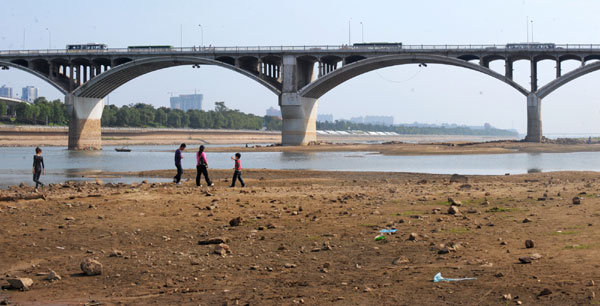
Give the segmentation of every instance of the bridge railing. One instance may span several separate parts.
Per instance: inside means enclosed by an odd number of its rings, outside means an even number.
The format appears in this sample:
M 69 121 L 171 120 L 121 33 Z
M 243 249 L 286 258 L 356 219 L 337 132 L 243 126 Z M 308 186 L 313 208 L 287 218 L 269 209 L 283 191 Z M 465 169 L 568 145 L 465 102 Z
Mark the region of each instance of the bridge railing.
M 404 52 L 415 51 L 434 51 L 438 50 L 455 51 L 467 50 L 492 51 L 571 51 L 600 50 L 600 44 L 556 44 L 554 48 L 547 48 L 543 49 L 532 47 L 527 47 L 515 49 L 511 48 L 507 48 L 507 45 L 489 44 L 483 44 L 461 45 L 457 44 L 431 45 L 424 44 L 420 45 L 385 46 L 381 45 L 362 45 L 317 45 L 295 46 L 236 46 L 226 47 L 200 46 L 145 49 L 115 48 L 109 48 L 101 50 L 77 50 L 55 49 L 23 50 L 0 50 L 0 56 L 21 56 L 74 55 L 81 54 L 90 55 L 113 54 L 154 54 L 180 52 L 183 53 L 229 53 L 266 52 L 343 52 L 378 51 Z

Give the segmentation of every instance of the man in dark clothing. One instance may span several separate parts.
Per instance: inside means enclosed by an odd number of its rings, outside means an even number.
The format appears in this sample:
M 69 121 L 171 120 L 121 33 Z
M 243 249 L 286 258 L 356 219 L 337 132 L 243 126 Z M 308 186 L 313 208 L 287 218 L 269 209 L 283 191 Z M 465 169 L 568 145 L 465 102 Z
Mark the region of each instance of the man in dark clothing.
M 175 177 L 174 178 L 174 182 L 179 185 L 181 185 L 181 178 L 183 173 L 183 169 L 181 164 L 181 160 L 185 157 L 182 154 L 186 147 L 186 143 L 182 143 L 179 148 L 179 149 L 176 150 L 174 159 L 175 161 L 175 165 L 177 169 L 177 173 Z
M 44 184 L 39 181 L 40 175 L 45 172 L 45 168 L 43 158 L 41 155 L 42 151 L 40 147 L 36 147 L 35 151 L 36 153 L 33 158 L 33 170 L 32 168 L 33 176 L 33 180 L 36 184 L 35 188 L 37 188 L 41 185 L 43 188 Z

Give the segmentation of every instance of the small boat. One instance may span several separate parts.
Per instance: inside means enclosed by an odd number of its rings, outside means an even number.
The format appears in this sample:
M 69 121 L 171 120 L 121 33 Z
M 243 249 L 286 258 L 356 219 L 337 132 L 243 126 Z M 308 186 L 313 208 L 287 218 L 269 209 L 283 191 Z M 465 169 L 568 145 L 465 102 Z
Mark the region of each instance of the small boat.
M 131 149 L 130 149 L 126 147 L 123 147 L 119 148 L 115 148 L 115 151 L 120 152 L 131 152 Z

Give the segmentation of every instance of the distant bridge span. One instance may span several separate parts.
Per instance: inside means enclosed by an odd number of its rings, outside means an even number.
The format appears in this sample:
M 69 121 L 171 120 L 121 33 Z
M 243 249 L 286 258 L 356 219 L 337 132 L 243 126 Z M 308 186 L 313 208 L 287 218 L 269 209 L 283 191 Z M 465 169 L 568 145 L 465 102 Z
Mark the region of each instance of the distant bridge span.
M 0 69 L 16 68 L 28 72 L 46 81 L 63 93 L 72 115 L 69 130 L 69 149 L 101 149 L 100 122 L 104 104 L 103 98 L 123 84 L 144 74 L 164 68 L 186 65 L 215 65 L 234 71 L 252 79 L 267 88 L 278 96 L 283 118 L 282 143 L 286 145 L 302 145 L 316 139 L 316 121 L 317 99 L 340 84 L 354 77 L 373 70 L 396 65 L 413 64 L 439 64 L 461 67 L 482 73 L 502 81 L 527 97 L 527 141 L 538 142 L 542 140 L 541 99 L 565 84 L 577 78 L 600 69 L 600 63 L 587 63 L 592 60 L 600 60 L 600 45 L 555 45 L 542 47 L 530 44 L 515 48 L 507 45 L 407 45 L 385 46 L 365 44 L 349 46 L 208 47 L 192 48 L 132 49 L 127 48 L 92 50 L 20 50 L 0 51 Z M 530 89 L 526 89 L 513 80 L 513 62 L 526 59 L 530 62 L 531 76 Z M 537 63 L 543 60 L 556 61 L 556 78 L 541 88 L 537 85 Z M 578 60 L 582 66 L 562 76 L 561 63 L 566 60 Z M 489 69 L 490 62 L 498 60 L 505 61 L 504 75 Z

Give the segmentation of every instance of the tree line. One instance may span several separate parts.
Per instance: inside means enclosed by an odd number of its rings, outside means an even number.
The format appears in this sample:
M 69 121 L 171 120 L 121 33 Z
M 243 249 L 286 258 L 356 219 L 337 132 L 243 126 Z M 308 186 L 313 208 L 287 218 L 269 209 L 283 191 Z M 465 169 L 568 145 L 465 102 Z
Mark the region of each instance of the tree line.
M 379 125 L 358 123 L 342 120 L 337 120 L 334 122 L 317 122 L 317 130 L 331 130 L 342 131 L 355 130 L 381 132 L 395 132 L 399 134 L 439 135 L 474 135 L 507 136 L 515 136 L 519 133 L 513 131 L 498 129 L 487 125 L 482 129 L 472 129 L 468 127 L 461 126 L 457 127 L 422 127 L 397 125 Z
M 155 127 L 207 129 L 236 129 L 259 130 L 264 127 L 268 130 L 281 130 L 281 118 L 267 116 L 263 117 L 244 113 L 236 109 L 231 109 L 225 106 L 225 102 L 215 102 L 215 109 L 210 111 L 194 110 L 183 111 L 178 109 L 172 109 L 165 107 L 155 108 L 151 105 L 147 104 L 139 103 L 127 106 L 118 107 L 114 105 L 105 106 L 101 121 L 102 126 L 119 127 Z
M 279 117 L 269 116 L 257 116 L 226 107 L 224 102 L 215 102 L 215 109 L 210 111 L 194 110 L 185 111 L 163 107 L 156 108 L 152 105 L 141 103 L 127 105 L 120 107 L 113 105 L 105 105 L 101 121 L 102 126 L 113 127 L 136 127 L 215 129 L 240 129 L 257 130 L 264 129 L 274 131 L 282 131 L 282 121 Z M 337 120 L 333 122 L 317 122 L 317 130 L 329 130 L 346 131 L 351 130 L 389 132 L 395 132 L 399 134 L 446 135 L 482 135 L 505 136 L 516 136 L 517 132 L 499 129 L 486 125 L 484 129 L 473 129 L 466 127 L 426 127 L 404 126 L 390 126 L 358 123 L 342 120 Z M 0 120 L 23 124 L 68 125 L 70 117 L 66 105 L 59 100 L 48 101 L 43 97 L 39 97 L 32 104 L 24 103 L 18 103 L 11 111 L 5 102 L 0 101 Z

